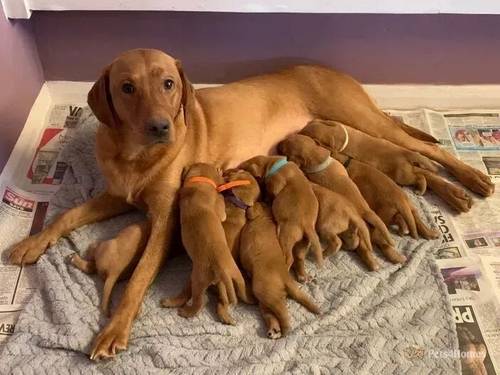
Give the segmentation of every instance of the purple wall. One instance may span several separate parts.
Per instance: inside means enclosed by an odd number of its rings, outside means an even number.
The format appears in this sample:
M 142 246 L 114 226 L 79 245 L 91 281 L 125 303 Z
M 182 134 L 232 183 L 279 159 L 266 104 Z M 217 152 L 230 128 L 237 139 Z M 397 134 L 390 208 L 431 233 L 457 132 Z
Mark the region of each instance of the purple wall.
M 10 22 L 6 19 L 0 5 L 0 81 L 2 85 L 0 92 L 0 170 L 2 170 L 14 145 L 43 82 L 43 74 L 32 32 L 32 28 L 27 21 L 20 21 Z
M 34 15 L 35 31 L 46 79 L 92 80 L 96 78 L 103 66 L 122 50 L 138 47 L 153 47 L 162 49 L 183 60 L 188 74 L 194 82 L 223 82 L 298 62 L 317 62 L 330 65 L 351 73 L 363 82 L 376 83 L 500 83 L 500 16 L 476 15 L 371 15 L 311 14 L 247 14 L 168 12 L 41 12 Z

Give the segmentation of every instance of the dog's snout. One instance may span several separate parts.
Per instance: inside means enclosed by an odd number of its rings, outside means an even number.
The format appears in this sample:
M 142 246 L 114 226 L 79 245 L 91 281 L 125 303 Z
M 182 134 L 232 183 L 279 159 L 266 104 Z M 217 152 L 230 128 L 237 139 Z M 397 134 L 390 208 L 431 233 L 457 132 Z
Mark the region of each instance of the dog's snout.
M 170 124 L 169 121 L 165 120 L 155 120 L 153 121 L 149 121 L 147 124 L 147 130 L 149 134 L 156 137 L 161 138 L 165 137 L 168 133 L 170 128 Z

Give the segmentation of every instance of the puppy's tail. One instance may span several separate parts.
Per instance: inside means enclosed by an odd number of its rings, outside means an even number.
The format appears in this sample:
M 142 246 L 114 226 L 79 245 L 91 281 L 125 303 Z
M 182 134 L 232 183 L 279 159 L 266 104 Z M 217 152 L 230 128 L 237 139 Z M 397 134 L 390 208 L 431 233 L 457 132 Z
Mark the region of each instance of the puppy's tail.
M 375 212 L 371 210 L 369 210 L 364 213 L 363 218 L 368 223 L 375 228 L 378 229 L 382 236 L 387 242 L 390 245 L 394 245 L 394 242 L 385 224 Z
M 288 280 L 285 285 L 286 291 L 291 298 L 295 300 L 311 312 L 315 314 L 319 314 L 320 312 L 319 308 L 307 294 L 299 288 L 298 283 L 294 281 L 290 276 Z
M 305 232 L 306 237 L 310 244 L 312 248 L 316 262 L 319 267 L 323 266 L 324 261 L 323 256 L 323 250 L 320 243 L 319 237 L 314 228 L 307 228 L 306 227 Z

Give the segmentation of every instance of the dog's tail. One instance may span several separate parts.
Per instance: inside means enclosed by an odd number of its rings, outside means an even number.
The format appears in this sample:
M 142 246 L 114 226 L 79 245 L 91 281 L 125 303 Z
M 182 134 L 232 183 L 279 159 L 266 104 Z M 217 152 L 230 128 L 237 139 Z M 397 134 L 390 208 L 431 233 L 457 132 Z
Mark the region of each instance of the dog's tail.
M 376 229 L 378 229 L 382 236 L 387 242 L 390 245 L 394 245 L 394 241 L 391 236 L 385 224 L 375 212 L 370 209 L 365 212 L 363 216 L 363 219 Z
M 297 282 L 290 277 L 289 278 L 285 285 L 286 290 L 288 294 L 291 298 L 295 300 L 311 312 L 316 314 L 320 314 L 320 309 L 313 301 L 305 292 L 301 290 Z
M 323 250 L 320 242 L 319 237 L 314 228 L 315 227 L 306 227 L 305 230 L 305 235 L 311 246 L 313 251 L 316 262 L 319 267 L 323 266 L 324 261 L 323 256 Z
M 411 126 L 406 124 L 397 118 L 388 115 L 394 124 L 400 128 L 405 132 L 414 138 L 424 141 L 432 143 L 440 143 L 438 140 L 429 134 Z

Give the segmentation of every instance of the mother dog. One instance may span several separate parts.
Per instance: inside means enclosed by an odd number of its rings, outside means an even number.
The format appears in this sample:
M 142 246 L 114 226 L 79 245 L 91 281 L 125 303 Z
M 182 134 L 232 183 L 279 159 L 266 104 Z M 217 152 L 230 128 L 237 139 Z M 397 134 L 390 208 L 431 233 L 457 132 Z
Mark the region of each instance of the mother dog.
M 468 188 L 484 196 L 492 195 L 494 187 L 487 176 L 461 162 L 435 145 L 432 137 L 392 120 L 376 107 L 358 83 L 350 77 L 326 68 L 315 66 L 297 66 L 278 73 L 258 76 L 222 86 L 194 91 L 177 60 L 158 50 L 140 49 L 125 52 L 109 65 L 89 92 L 88 104 L 102 124 L 97 133 L 97 157 L 100 168 L 107 181 L 107 191 L 83 204 L 64 213 L 42 232 L 23 241 L 11 249 L 10 260 L 16 264 L 34 263 L 51 245 L 77 227 L 108 218 L 138 207 L 147 211 L 151 222 L 150 238 L 113 316 L 94 341 L 91 358 L 95 359 L 114 356 L 116 352 L 127 347 L 131 327 L 149 285 L 153 280 L 167 254 L 177 219 L 176 193 L 179 187 L 183 167 L 199 161 L 214 163 L 224 167 L 232 167 L 253 156 L 271 152 L 277 143 L 290 134 L 301 130 L 307 122 L 315 118 L 337 120 L 373 136 L 384 138 L 408 149 L 416 151 L 440 163 Z

